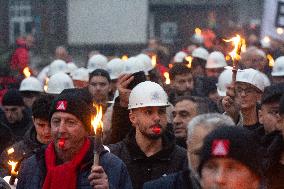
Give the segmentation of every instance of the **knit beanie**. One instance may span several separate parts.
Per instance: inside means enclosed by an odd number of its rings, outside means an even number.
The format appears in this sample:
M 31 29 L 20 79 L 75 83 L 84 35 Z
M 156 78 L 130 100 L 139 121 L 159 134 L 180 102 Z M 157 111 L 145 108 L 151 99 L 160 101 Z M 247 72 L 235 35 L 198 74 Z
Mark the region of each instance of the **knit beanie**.
M 262 149 L 257 142 L 258 141 L 255 136 L 252 132 L 244 128 L 240 127 L 228 127 L 224 126 L 214 130 L 208 135 L 205 137 L 203 145 L 199 155 L 200 157 L 200 163 L 198 167 L 198 172 L 201 177 L 201 172 L 203 167 L 206 162 L 212 158 L 231 158 L 240 162 L 246 166 L 256 174 L 259 176 L 263 176 L 263 170 L 261 162 L 263 158 L 262 154 L 260 150 Z
M 11 89 L 7 91 L 4 95 L 2 99 L 2 105 L 5 106 L 24 106 L 24 103 L 22 97 L 20 93 L 17 89 Z
M 69 113 L 77 117 L 83 124 L 87 132 L 91 132 L 92 127 L 91 126 L 92 112 L 89 105 L 85 102 L 79 98 L 73 95 L 67 94 L 61 94 L 53 100 L 49 114 L 49 122 L 51 122 L 51 120 L 53 113 L 58 112 L 64 112 Z

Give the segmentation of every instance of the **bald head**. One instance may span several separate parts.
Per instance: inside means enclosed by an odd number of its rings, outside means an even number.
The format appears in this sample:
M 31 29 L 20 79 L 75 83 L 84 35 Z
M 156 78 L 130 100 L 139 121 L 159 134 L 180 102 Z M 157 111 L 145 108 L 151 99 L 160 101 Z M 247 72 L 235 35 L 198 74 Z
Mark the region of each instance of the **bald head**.
M 65 47 L 61 46 L 58 46 L 55 51 L 55 57 L 56 59 L 60 59 L 66 61 L 68 60 L 68 56 L 69 56 L 67 51 Z

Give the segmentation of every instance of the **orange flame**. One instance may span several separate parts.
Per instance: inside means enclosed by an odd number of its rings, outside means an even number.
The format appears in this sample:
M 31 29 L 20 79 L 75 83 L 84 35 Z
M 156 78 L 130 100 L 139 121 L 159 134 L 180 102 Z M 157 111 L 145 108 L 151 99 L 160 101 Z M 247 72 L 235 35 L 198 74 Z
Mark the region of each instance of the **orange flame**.
M 25 67 L 23 70 L 23 74 L 25 75 L 25 78 L 27 78 L 31 76 L 31 73 L 29 67 Z
M 47 92 L 49 79 L 47 76 L 45 80 L 44 91 Z
M 191 66 L 193 58 L 190 56 L 188 56 L 184 59 L 188 62 L 187 67 L 190 68 L 191 68 Z
M 201 35 L 202 31 L 200 28 L 195 28 L 195 34 L 197 35 Z
M 124 61 L 128 60 L 128 56 L 126 55 L 124 55 L 120 58 Z
M 16 175 L 19 173 L 15 171 L 16 166 L 18 163 L 19 162 L 10 161 L 9 159 L 8 163 L 11 167 L 11 173 L 12 175 Z
M 103 115 L 102 107 L 103 106 L 94 104 L 92 105 L 96 108 L 96 112 L 97 112 L 95 116 L 92 118 L 91 123 L 92 126 L 94 130 L 95 134 L 97 133 L 98 129 L 102 129 L 103 127 L 103 123 L 102 119 Z
M 153 55 L 151 58 L 151 62 L 153 67 L 155 67 L 157 63 L 157 55 Z
M 229 54 L 232 58 L 233 62 L 235 60 L 239 60 L 240 58 L 240 54 L 242 43 L 242 37 L 241 39 L 240 35 L 236 35 L 236 36 L 230 39 L 226 40 L 224 39 L 225 42 L 232 42 L 232 43 L 234 47 L 234 49 L 230 52 L 229 53 Z
M 274 61 L 273 57 L 269 54 L 268 53 L 267 58 L 269 61 L 269 66 L 272 67 L 273 67 L 275 62 Z
M 246 42 L 244 38 L 242 38 L 241 41 L 241 52 L 245 52 L 246 50 Z
M 164 74 L 163 74 L 165 78 L 166 79 L 165 84 L 170 84 L 169 72 L 168 74 L 168 72 L 164 72 Z
M 14 153 L 14 148 L 9 148 L 7 151 L 8 156 L 9 155 L 13 153 Z

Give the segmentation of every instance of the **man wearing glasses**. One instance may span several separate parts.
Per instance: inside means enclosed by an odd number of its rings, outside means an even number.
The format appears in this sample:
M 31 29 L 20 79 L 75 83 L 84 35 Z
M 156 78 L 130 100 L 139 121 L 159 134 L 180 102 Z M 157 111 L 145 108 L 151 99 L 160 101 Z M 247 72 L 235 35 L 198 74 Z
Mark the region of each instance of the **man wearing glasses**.
M 224 97 L 222 102 L 225 112 L 232 117 L 235 122 L 238 123 L 241 117 L 240 114 L 241 113 L 243 120 L 243 126 L 250 130 L 254 130 L 260 127 L 261 125 L 259 122 L 258 108 L 260 100 L 261 100 L 263 93 L 265 87 L 271 85 L 267 81 L 267 77 L 260 72 L 256 70 L 249 68 L 251 69 L 247 69 L 238 71 L 235 86 L 234 84 L 228 85 L 226 96 Z

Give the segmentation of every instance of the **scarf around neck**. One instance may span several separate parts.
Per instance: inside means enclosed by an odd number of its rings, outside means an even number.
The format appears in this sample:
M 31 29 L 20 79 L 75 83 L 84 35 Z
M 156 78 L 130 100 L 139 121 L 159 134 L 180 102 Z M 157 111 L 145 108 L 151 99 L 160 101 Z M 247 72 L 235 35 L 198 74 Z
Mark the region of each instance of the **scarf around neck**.
M 81 165 L 81 163 L 83 159 L 88 151 L 90 147 L 91 142 L 87 137 L 82 147 L 78 153 L 74 156 L 72 160 L 67 162 L 60 165 L 56 165 L 56 156 L 54 146 L 54 142 L 50 143 L 45 151 L 45 161 L 47 169 L 47 174 L 44 181 L 43 188 L 44 189 L 76 189 L 77 187 L 77 172 Z

